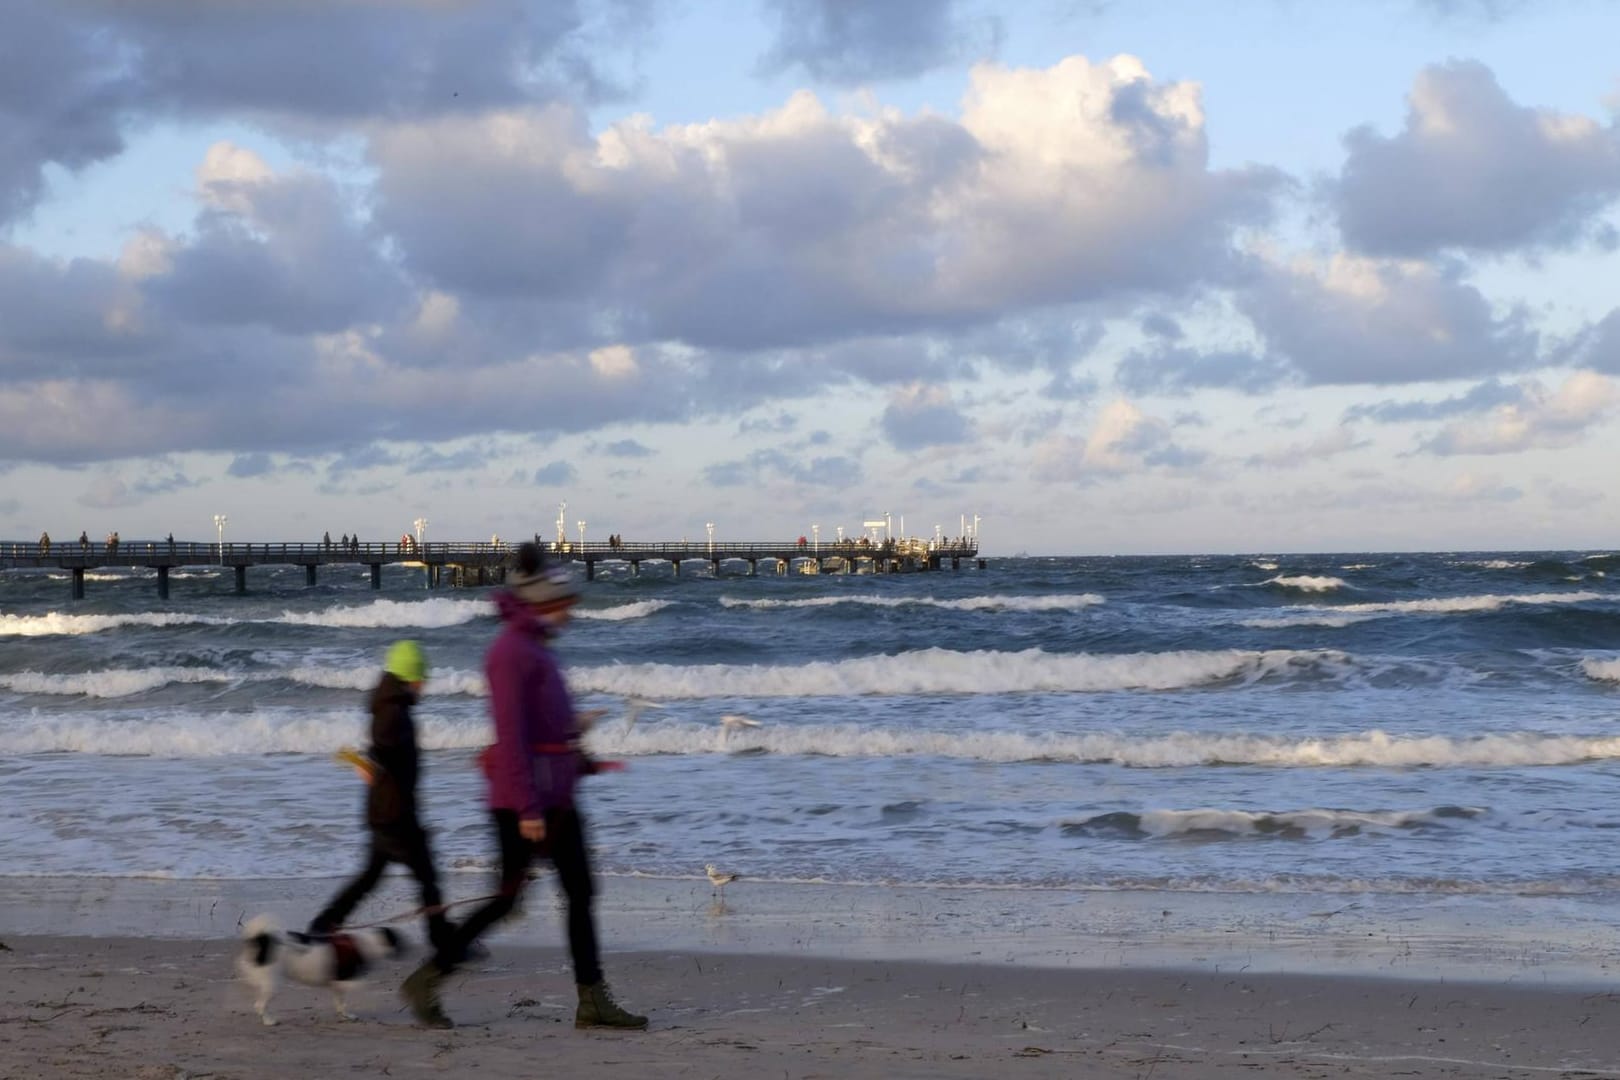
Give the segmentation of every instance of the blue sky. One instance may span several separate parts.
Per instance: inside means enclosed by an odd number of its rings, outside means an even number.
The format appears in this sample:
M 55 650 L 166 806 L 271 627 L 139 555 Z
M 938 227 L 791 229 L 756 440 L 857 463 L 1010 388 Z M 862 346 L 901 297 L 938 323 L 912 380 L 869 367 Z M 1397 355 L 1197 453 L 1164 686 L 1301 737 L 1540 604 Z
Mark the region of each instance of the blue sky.
M 976 512 L 990 554 L 1609 547 L 1620 531 L 1612 474 L 1620 409 L 1620 59 L 1620 12 L 1611 3 L 1421 0 L 1333 4 L 917 0 L 264 1 L 20 0 L 0 54 L 0 536 L 211 536 L 216 512 L 240 538 L 396 537 L 422 516 L 441 539 L 551 532 L 559 503 L 594 536 L 773 538 L 904 515 L 908 533 L 953 535 Z

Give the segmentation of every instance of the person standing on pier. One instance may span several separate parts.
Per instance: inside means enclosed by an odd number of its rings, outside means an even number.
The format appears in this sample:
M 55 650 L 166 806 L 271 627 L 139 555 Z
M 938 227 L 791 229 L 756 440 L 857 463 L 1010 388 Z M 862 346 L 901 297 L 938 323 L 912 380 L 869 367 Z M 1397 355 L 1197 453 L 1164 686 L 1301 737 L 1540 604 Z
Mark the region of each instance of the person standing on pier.
M 578 745 L 582 730 L 556 658 L 547 642 L 566 627 L 579 594 L 571 575 L 562 566 L 546 566 L 539 546 L 527 542 L 518 547 L 518 568 L 496 600 L 504 626 L 486 655 L 485 666 L 496 737 L 485 758 L 489 805 L 500 845 L 500 893 L 465 919 L 450 950 L 442 949 L 407 978 L 400 991 L 420 1023 L 431 1028 L 453 1027 L 438 999 L 442 984 L 477 937 L 514 908 L 527 883 L 531 861 L 544 856 L 554 865 L 567 901 L 568 938 L 578 995 L 575 1027 L 646 1028 L 647 1017 L 625 1011 L 612 997 L 601 970 L 592 905 L 594 889 L 583 820 L 574 800 L 577 779 L 597 770 Z
M 420 773 L 418 744 L 412 711 L 429 673 L 426 657 L 417 641 L 403 640 L 393 643 L 385 657 L 383 674 L 369 697 L 371 746 L 365 764 L 357 765 L 367 783 L 366 820 L 370 835 L 369 859 L 360 874 L 347 884 L 309 924 L 308 934 L 322 936 L 333 934 L 363 898 L 374 889 L 388 865 L 397 862 L 407 867 L 418 882 L 430 940 L 436 949 L 448 949 L 454 929 L 442 911 L 442 899 L 427 832 L 419 818 L 417 796 Z
M 51 548 L 51 541 L 48 531 L 42 531 L 39 543 L 42 555 L 49 556 Z

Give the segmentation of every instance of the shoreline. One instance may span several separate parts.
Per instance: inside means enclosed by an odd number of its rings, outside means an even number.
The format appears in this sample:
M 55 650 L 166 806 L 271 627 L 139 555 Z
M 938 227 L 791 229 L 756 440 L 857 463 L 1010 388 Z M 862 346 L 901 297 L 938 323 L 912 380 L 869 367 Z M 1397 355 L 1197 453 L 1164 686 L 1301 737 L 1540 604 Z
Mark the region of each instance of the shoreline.
M 705 880 L 600 876 L 596 907 L 603 950 L 991 965 L 1013 968 L 1267 973 L 1533 984 L 1577 988 L 1606 987 L 1620 978 L 1612 910 L 1602 897 L 1483 896 L 1043 890 L 735 882 L 721 900 Z M 345 879 L 181 879 L 0 876 L 0 940 L 28 937 L 210 941 L 231 940 L 247 919 L 265 912 L 298 930 Z M 488 940 L 495 947 L 553 947 L 562 941 L 558 890 L 548 873 L 535 881 L 523 911 L 493 930 Z M 419 904 L 413 880 L 392 872 L 354 915 L 356 924 L 389 919 L 415 943 L 423 940 L 421 922 L 407 917 Z M 448 874 L 442 882 L 447 900 L 461 902 L 483 894 L 485 875 Z
M 570 1023 L 575 998 L 563 950 L 497 944 L 489 960 L 463 968 L 449 980 L 443 997 L 457 1028 L 434 1032 L 413 1027 L 395 992 L 410 963 L 387 965 L 349 997 L 354 1022 L 339 1022 L 324 990 L 284 985 L 271 1002 L 277 1026 L 260 1025 L 246 989 L 231 976 L 232 940 L 12 937 L 0 953 L 0 1077 L 34 1080 L 280 1080 L 286 1076 L 393 1075 L 525 1077 L 544 1072 L 754 1080 L 760 1076 L 870 1080 L 1015 1076 L 1205 1080 L 1224 1077 L 1408 1076 L 1460 1078 L 1620 1076 L 1620 994 L 1507 983 L 1495 985 L 1317 975 L 1032 968 L 910 961 L 616 951 L 603 957 L 619 998 L 653 1019 L 647 1032 L 579 1032 Z

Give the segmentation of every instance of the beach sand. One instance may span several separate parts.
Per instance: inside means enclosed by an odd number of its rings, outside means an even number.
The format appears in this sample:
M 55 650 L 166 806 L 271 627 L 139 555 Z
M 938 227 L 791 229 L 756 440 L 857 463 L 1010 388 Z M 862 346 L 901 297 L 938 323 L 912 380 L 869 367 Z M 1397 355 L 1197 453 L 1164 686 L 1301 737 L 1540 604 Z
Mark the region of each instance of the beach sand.
M 339 1022 L 326 991 L 287 984 L 272 1003 L 279 1025 L 262 1027 L 231 967 L 241 915 L 269 909 L 294 926 L 332 882 L 153 882 L 8 878 L 0 889 L 0 1077 L 255 1080 L 272 1078 L 598 1075 L 737 1078 L 1128 1077 L 1620 1077 L 1620 985 L 1594 941 L 1571 939 L 1497 899 L 1495 921 L 1475 922 L 1486 910 L 1419 903 L 1428 921 L 1362 900 L 1334 910 L 1299 910 L 1299 899 L 1165 896 L 950 896 L 949 892 L 733 885 L 723 908 L 696 882 L 605 881 L 602 919 L 608 976 L 625 1004 L 653 1017 L 647 1033 L 578 1032 L 572 1026 L 574 988 L 561 938 L 549 895 L 491 940 L 492 957 L 457 972 L 444 994 L 455 1031 L 415 1029 L 396 992 L 412 961 L 388 964 L 349 1001 L 358 1021 Z M 406 883 L 391 879 L 367 912 L 374 916 L 412 907 Z

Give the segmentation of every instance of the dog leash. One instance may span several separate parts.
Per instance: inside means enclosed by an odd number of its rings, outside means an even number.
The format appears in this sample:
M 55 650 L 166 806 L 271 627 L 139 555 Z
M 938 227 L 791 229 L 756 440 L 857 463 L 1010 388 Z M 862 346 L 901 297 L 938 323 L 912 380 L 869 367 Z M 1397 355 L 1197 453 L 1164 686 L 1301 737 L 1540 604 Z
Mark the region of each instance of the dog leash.
M 423 906 L 363 924 L 349 924 L 334 928 L 333 933 L 338 933 L 377 927 L 389 924 L 443 913 L 455 907 L 497 899 L 506 893 L 497 893 L 484 896 L 462 899 L 429 906 Z

